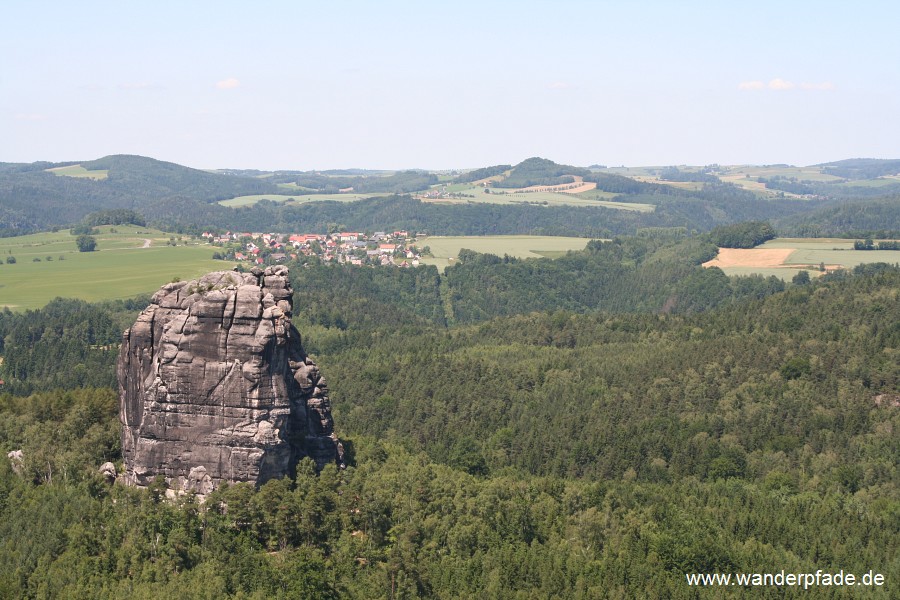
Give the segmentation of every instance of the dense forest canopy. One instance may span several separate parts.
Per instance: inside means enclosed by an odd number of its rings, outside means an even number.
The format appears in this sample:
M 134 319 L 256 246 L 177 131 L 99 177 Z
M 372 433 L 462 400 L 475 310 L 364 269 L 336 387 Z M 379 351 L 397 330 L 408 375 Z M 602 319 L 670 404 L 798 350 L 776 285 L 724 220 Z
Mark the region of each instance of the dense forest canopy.
M 780 234 L 798 237 L 819 237 L 830 236 L 852 238 L 900 238 L 900 194 L 893 194 L 874 200 L 865 200 L 843 201 L 826 205 L 807 213 L 799 213 L 783 217 L 775 223 Z
M 693 572 L 837 571 L 886 573 L 888 586 L 866 589 L 866 597 L 891 597 L 898 558 L 900 378 L 900 269 L 878 264 L 830 274 L 804 285 L 768 289 L 766 279 L 730 280 L 715 269 L 695 270 L 711 244 L 696 238 L 663 241 L 652 237 L 595 243 L 561 261 L 518 261 L 467 252 L 444 280 L 434 270 L 362 269 L 313 265 L 293 269 L 297 325 L 331 385 L 336 423 L 352 464 L 345 471 L 301 465 L 295 479 L 275 480 L 257 489 L 242 483 L 219 490 L 205 501 L 164 501 L 159 486 L 143 492 L 105 483 L 96 471 L 101 462 L 120 460 L 116 394 L 109 386 L 117 338 L 146 300 L 97 305 L 59 299 L 38 312 L 0 314 L 4 376 L 18 383 L 0 396 L 0 450 L 23 452 L 19 461 L 0 460 L 0 592 L 7 597 L 358 597 L 697 597 L 684 578 Z M 568 283 L 543 307 L 536 296 L 515 307 L 509 303 L 535 285 L 546 294 L 560 281 Z M 674 291 L 695 299 L 686 310 L 661 311 L 658 301 Z M 615 274 L 591 294 L 570 280 L 608 270 Z M 755 597 L 809 597 L 801 588 L 744 589 Z
M 713 229 L 709 234 L 710 241 L 718 247 L 731 248 L 752 248 L 776 237 L 775 231 L 768 222 L 751 221 L 730 225 L 720 226 Z
M 682 170 L 674 166 L 663 169 L 660 173 L 659 178 L 664 181 L 681 182 L 717 183 L 720 181 L 717 176 L 705 170 L 700 171 Z

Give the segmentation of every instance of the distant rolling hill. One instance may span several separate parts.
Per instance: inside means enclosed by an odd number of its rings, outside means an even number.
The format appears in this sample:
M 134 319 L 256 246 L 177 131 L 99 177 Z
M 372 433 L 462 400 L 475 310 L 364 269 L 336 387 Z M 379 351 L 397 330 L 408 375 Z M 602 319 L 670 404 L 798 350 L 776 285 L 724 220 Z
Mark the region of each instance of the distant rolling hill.
M 355 169 L 317 172 L 236 170 L 209 172 L 141 156 L 113 155 L 90 161 L 57 163 L 0 163 L 0 236 L 17 235 L 75 224 L 94 211 L 129 208 L 141 214 L 151 224 L 170 231 L 191 232 L 208 228 L 249 230 L 319 232 L 335 227 L 363 231 L 407 229 L 438 235 L 525 234 L 608 237 L 671 228 L 701 231 L 744 220 L 766 220 L 796 230 L 807 224 L 823 235 L 843 235 L 872 228 L 871 211 L 877 209 L 879 223 L 893 224 L 900 209 L 891 175 L 874 180 L 846 180 L 824 173 L 828 168 L 856 169 L 861 176 L 890 171 L 892 161 L 851 160 L 815 167 L 649 167 L 638 169 L 585 169 L 534 156 L 515 165 L 498 165 L 465 172 L 454 179 L 444 173 L 410 170 L 392 172 Z M 273 202 L 262 199 L 249 206 L 222 206 L 221 200 L 250 197 L 321 195 L 313 202 Z M 862 209 L 824 210 L 862 197 L 882 200 Z M 329 201 L 322 193 L 350 189 L 363 200 L 344 202 Z M 422 201 L 404 194 L 422 192 Z M 509 203 L 491 203 L 495 196 Z M 348 192 L 333 197 L 346 200 Z
M 497 180 L 493 185 L 500 188 L 525 188 L 533 186 L 552 186 L 568 184 L 575 182 L 575 178 L 589 176 L 591 172 L 586 169 L 558 164 L 550 160 L 537 157 L 533 157 L 523 161 L 511 169 L 508 175 Z
M 0 235 L 26 233 L 77 222 L 87 214 L 98 210 L 119 208 L 132 209 L 152 218 L 157 212 L 156 205 L 174 200 L 207 203 L 242 195 L 272 193 L 278 189 L 275 185 L 259 179 L 211 173 L 141 156 L 115 155 L 80 163 L 81 170 L 56 168 L 73 167 L 72 163 L 0 164 Z M 92 178 L 91 172 L 104 173 L 104 177 Z
M 874 179 L 886 176 L 900 176 L 900 160 L 894 159 L 878 159 L 856 158 L 815 165 L 821 167 L 825 173 L 846 179 L 857 180 Z

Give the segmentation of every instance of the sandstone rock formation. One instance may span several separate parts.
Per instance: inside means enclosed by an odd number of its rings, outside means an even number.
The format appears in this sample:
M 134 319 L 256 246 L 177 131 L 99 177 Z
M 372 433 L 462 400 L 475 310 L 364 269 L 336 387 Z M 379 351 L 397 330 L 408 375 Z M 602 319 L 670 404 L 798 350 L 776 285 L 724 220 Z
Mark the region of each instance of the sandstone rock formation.
M 244 273 L 228 271 L 210 273 L 197 280 L 167 284 L 159 290 L 131 328 L 125 331 L 117 367 L 126 484 L 148 486 L 158 474 L 164 476 L 170 489 L 207 494 L 223 482 L 261 482 L 290 473 L 300 459 L 309 455 L 319 467 L 336 462 L 342 466 L 342 449 L 334 433 L 326 382 L 301 346 L 301 336 L 291 322 L 292 294 L 286 266 L 275 266 Z
M 24 454 L 22 450 L 18 449 L 19 450 L 14 450 L 7 453 L 7 457 L 10 462 L 13 472 L 17 474 L 17 475 L 21 475 L 23 471 L 24 459 Z
M 111 484 L 115 481 L 117 477 L 117 473 L 115 465 L 111 462 L 105 462 L 98 470 L 99 474 L 104 478 L 107 483 Z

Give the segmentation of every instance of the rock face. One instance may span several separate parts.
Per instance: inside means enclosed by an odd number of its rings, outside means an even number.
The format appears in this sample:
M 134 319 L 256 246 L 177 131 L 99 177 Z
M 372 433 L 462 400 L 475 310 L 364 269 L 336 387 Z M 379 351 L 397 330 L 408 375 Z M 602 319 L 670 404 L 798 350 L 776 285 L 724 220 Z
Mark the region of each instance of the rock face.
M 170 489 L 207 494 L 223 482 L 260 482 L 290 474 L 299 460 L 309 455 L 320 468 L 329 463 L 342 464 L 342 449 L 334 433 L 325 379 L 301 346 L 301 336 L 291 322 L 292 294 L 286 266 L 275 266 L 244 273 L 229 271 L 209 273 L 198 280 L 166 284 L 158 291 L 130 329 L 125 331 L 117 365 L 126 484 L 148 486 L 158 474 L 164 476 Z

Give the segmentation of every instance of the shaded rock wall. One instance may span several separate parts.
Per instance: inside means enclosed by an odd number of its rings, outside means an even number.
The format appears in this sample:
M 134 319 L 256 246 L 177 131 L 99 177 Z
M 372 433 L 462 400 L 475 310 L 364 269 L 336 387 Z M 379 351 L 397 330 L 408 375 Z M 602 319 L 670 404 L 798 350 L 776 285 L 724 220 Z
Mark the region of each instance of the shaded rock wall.
M 210 273 L 197 280 L 167 284 L 158 291 L 130 329 L 125 332 L 117 366 L 126 483 L 146 487 L 158 475 L 164 476 L 171 489 L 206 494 L 223 482 L 262 481 L 290 474 L 299 459 L 309 455 L 319 466 L 342 461 L 342 450 L 334 433 L 326 382 L 302 348 L 300 335 L 291 322 L 292 295 L 286 267 L 279 266 L 242 273 L 227 271 Z

